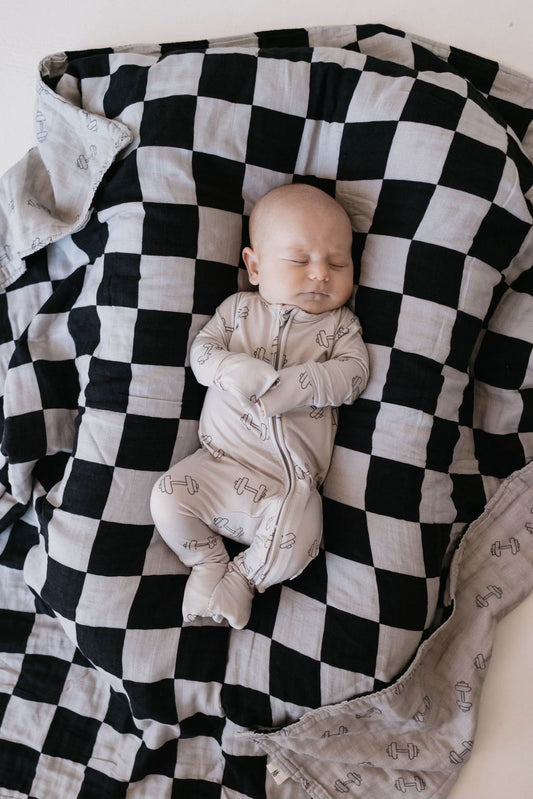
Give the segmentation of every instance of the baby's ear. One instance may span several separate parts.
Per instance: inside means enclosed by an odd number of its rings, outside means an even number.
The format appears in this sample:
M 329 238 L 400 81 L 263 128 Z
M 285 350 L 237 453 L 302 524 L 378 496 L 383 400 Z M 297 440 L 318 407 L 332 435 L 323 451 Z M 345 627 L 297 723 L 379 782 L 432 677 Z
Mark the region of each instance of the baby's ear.
M 249 281 L 252 285 L 259 285 L 259 278 L 258 259 L 254 251 L 251 247 L 245 247 L 242 252 L 242 256 L 248 273 Z

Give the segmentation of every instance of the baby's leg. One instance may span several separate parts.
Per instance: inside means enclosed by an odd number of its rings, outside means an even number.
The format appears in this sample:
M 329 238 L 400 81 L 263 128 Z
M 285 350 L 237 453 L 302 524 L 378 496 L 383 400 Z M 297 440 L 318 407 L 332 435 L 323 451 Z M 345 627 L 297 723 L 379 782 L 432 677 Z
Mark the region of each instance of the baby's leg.
M 168 545 L 191 570 L 185 589 L 182 609 L 184 621 L 193 621 L 196 616 L 213 617 L 217 622 L 222 620 L 222 615 L 209 611 L 209 600 L 215 587 L 224 576 L 229 558 L 222 537 L 213 531 L 199 518 L 193 515 L 192 499 L 199 489 L 198 471 L 194 468 L 202 460 L 194 455 L 175 465 L 167 474 L 163 475 L 154 487 L 151 497 L 151 512 L 158 531 Z M 198 503 L 200 512 L 202 502 Z

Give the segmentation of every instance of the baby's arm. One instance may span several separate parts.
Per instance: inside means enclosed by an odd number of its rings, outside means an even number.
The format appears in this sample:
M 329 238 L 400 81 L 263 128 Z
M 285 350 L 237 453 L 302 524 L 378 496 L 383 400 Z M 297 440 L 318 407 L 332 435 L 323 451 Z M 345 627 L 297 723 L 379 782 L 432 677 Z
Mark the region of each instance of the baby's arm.
M 278 373 L 271 365 L 246 353 L 229 351 L 229 346 L 232 333 L 238 321 L 238 295 L 232 295 L 219 306 L 213 316 L 196 337 L 191 347 L 190 356 L 191 367 L 198 381 L 204 386 L 213 386 L 234 396 L 243 407 L 248 407 L 263 395 L 278 380 Z
M 366 386 L 369 374 L 368 355 L 361 333 L 361 327 L 356 317 L 347 311 L 337 329 L 338 338 L 332 350 L 329 360 L 322 362 L 309 361 L 302 364 L 290 366 L 278 372 L 279 382 L 261 398 L 260 405 L 265 416 L 272 416 L 299 408 L 312 406 L 321 407 L 352 404 Z

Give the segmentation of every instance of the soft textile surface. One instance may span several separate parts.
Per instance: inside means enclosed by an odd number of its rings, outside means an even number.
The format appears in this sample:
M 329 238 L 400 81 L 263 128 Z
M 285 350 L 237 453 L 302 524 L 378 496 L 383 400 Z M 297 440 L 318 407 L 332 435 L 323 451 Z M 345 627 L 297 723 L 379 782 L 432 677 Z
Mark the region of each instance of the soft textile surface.
M 132 47 L 56 55 L 42 61 L 36 117 L 37 148 L 0 183 L 1 365 L 4 381 L 3 478 L 0 603 L 0 788 L 9 797 L 249 797 L 323 797 L 349 792 L 369 798 L 412 791 L 441 797 L 470 751 L 482 676 L 489 656 L 494 621 L 529 593 L 533 495 L 529 470 L 505 483 L 507 476 L 525 467 L 533 453 L 532 298 L 533 87 L 530 81 L 470 54 L 377 26 L 269 32 L 222 41 Z M 336 196 L 352 217 L 358 284 L 353 298 L 371 358 L 371 382 L 355 406 L 341 408 L 332 466 L 324 487 L 324 538 L 321 553 L 299 578 L 256 597 L 250 622 L 242 632 L 210 624 L 183 627 L 180 611 L 186 571 L 154 530 L 147 503 L 152 485 L 169 464 L 195 449 L 203 394 L 188 366 L 188 344 L 225 296 L 245 286 L 240 261 L 250 210 L 265 190 L 292 181 L 310 181 Z M 458 539 L 492 497 L 518 519 L 496 534 L 491 519 L 472 524 L 455 565 L 450 589 L 444 591 L 449 559 Z M 456 596 L 456 612 L 432 635 L 437 606 L 448 603 Z M 279 785 L 266 769 L 267 751 L 283 766 Z M 368 732 L 380 753 L 368 751 L 352 736 Z M 372 715 L 379 716 L 381 738 L 365 726 Z M 246 732 L 279 727 L 283 732 L 264 736 Z M 426 752 L 413 734 L 413 723 L 420 726 Z M 394 682 L 420 650 L 417 659 L 401 682 Z M 356 732 L 346 720 L 366 718 Z M 469 553 L 479 582 L 471 583 Z

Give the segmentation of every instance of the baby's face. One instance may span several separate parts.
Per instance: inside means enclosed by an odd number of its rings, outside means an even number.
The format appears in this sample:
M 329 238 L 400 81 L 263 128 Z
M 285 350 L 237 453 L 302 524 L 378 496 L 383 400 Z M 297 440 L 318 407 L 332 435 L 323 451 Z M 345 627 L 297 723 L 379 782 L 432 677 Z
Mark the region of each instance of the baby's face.
M 294 305 L 310 313 L 320 313 L 340 307 L 350 298 L 353 289 L 352 230 L 348 219 L 341 208 L 336 208 L 334 204 L 315 202 L 311 201 L 296 202 L 281 201 L 265 215 L 257 233 L 254 249 L 245 248 L 243 255 L 251 284 L 258 285 L 262 297 L 269 302 Z

